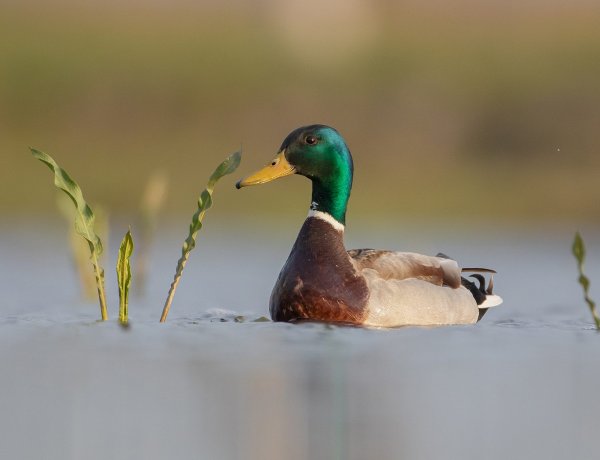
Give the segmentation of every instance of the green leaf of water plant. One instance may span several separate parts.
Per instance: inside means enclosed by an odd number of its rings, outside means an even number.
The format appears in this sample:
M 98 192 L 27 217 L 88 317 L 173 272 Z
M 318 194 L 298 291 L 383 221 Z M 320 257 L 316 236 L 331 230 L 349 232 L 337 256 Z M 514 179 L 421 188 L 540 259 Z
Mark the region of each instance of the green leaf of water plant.
M 585 258 L 585 248 L 583 240 L 579 232 L 576 233 L 572 247 L 572 251 L 577 261 L 579 266 L 583 265 Z
M 128 230 L 122 241 L 120 246 L 116 268 L 117 274 L 119 293 L 119 322 L 123 325 L 127 325 L 128 321 L 128 298 L 131 279 L 130 259 L 134 249 L 134 245 L 131 230 Z
M 597 313 L 595 302 L 590 298 L 589 293 L 590 282 L 588 277 L 585 275 L 583 267 L 584 265 L 586 252 L 584 242 L 579 232 L 576 233 L 572 246 L 572 252 L 576 259 L 578 268 L 579 275 L 578 280 L 584 291 L 584 299 L 590 310 L 598 330 L 600 330 L 600 318 Z
M 84 199 L 81 189 L 75 181 L 70 177 L 68 173 L 59 166 L 51 156 L 34 148 L 30 148 L 32 155 L 39 160 L 47 165 L 54 172 L 54 182 L 55 186 L 64 192 L 71 200 L 75 206 L 76 210 L 75 217 L 75 228 L 78 234 L 84 238 L 88 243 L 91 255 L 92 264 L 94 269 L 100 305 L 102 320 L 108 320 L 104 282 L 104 270 L 100 267 L 98 259 L 103 250 L 102 244 L 100 239 L 94 231 L 94 226 L 95 216 L 91 209 Z
M 189 233 L 182 246 L 182 254 L 177 264 L 176 271 L 163 310 L 161 317 L 160 322 L 165 322 L 176 290 L 179 283 L 190 253 L 195 248 L 197 234 L 202 227 L 202 222 L 206 211 L 212 207 L 212 197 L 215 185 L 224 176 L 230 174 L 236 170 L 240 163 L 241 159 L 241 152 L 237 151 L 231 155 L 218 166 L 210 177 L 206 188 L 201 194 L 198 200 L 197 210 L 192 217 L 192 221 L 189 227 Z
M 97 286 L 94 272 L 89 269 L 90 253 L 88 242 L 77 233 L 74 225 L 71 225 L 69 230 L 68 239 L 72 257 L 73 265 L 77 273 L 83 296 L 88 300 L 93 299 L 97 296 Z M 106 247 L 109 231 L 108 212 L 100 206 L 96 205 L 94 213 L 95 217 L 94 222 L 94 227 L 97 234 Z M 57 196 L 56 204 L 59 210 L 69 224 L 75 221 L 76 209 L 73 205 L 72 201 L 66 194 L 62 193 Z M 105 252 L 99 258 L 99 263 L 102 265 Z

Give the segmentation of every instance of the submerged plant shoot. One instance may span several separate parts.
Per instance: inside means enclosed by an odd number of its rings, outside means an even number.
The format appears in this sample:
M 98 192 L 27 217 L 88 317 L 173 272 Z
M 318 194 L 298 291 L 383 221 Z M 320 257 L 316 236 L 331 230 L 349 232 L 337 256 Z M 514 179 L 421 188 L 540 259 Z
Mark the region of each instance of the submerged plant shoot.
M 145 293 L 147 275 L 149 270 L 149 254 L 154 238 L 160 212 L 163 207 L 168 194 L 169 180 L 165 172 L 161 170 L 156 170 L 148 179 L 143 193 L 139 211 L 138 224 L 138 241 L 135 261 L 136 269 L 134 277 L 135 279 L 135 291 L 141 294 Z
M 130 229 L 128 230 L 121 243 L 118 255 L 116 268 L 119 293 L 119 322 L 123 325 L 128 325 L 128 299 L 132 275 L 131 273 L 130 260 L 134 250 L 134 244 Z
M 596 310 L 596 303 L 590 298 L 589 293 L 590 282 L 588 277 L 584 274 L 583 267 L 586 254 L 584 242 L 579 232 L 577 232 L 572 246 L 572 251 L 577 261 L 579 276 L 578 280 L 583 289 L 584 295 L 584 299 L 588 306 L 595 322 L 596 328 L 600 331 L 600 318 Z
M 161 317 L 160 322 L 165 322 L 176 290 L 181 278 L 182 274 L 191 252 L 195 248 L 197 234 L 202 227 L 202 221 L 207 210 L 211 208 L 212 204 L 212 197 L 215 185 L 224 176 L 233 173 L 239 165 L 241 160 L 241 150 L 231 155 L 218 166 L 210 177 L 206 188 L 199 197 L 197 209 L 193 216 L 189 229 L 189 233 L 182 246 L 182 254 L 177 264 L 176 271 L 163 310 Z

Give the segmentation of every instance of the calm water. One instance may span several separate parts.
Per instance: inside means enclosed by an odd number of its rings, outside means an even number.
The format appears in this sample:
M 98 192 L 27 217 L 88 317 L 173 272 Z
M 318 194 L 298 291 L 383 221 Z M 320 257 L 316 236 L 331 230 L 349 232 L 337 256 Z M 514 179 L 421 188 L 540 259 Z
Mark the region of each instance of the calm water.
M 478 229 L 448 232 L 436 227 L 424 233 L 395 227 L 348 230 L 348 247 L 371 246 L 434 253 L 440 250 L 458 258 L 464 265 L 489 265 L 500 271 L 495 284 L 506 302 L 474 326 L 380 330 L 252 322 L 267 313 L 268 293 L 295 237 L 295 230 L 243 225 L 206 229 L 184 275 L 167 324 L 157 324 L 184 233 L 163 229 L 152 254 L 153 267 L 146 297 L 130 299 L 131 328 L 125 331 L 113 321 L 98 324 L 98 306 L 81 300 L 60 226 L 51 225 L 33 233 L 24 223 L 0 224 L 0 287 L 4 295 L 0 308 L 0 434 L 0 458 L 92 459 L 121 458 L 283 459 L 522 458 L 596 458 L 600 407 L 600 335 L 595 332 L 575 281 L 575 267 L 570 252 L 572 229 L 546 228 L 545 232 Z M 600 285 L 600 241 L 586 231 L 590 254 L 587 266 L 597 292 Z M 111 317 L 115 319 L 117 305 L 113 264 L 118 236 L 114 236 L 106 265 Z M 240 314 L 247 319 L 241 324 L 233 320 Z M 119 235 L 127 227 L 114 226 Z

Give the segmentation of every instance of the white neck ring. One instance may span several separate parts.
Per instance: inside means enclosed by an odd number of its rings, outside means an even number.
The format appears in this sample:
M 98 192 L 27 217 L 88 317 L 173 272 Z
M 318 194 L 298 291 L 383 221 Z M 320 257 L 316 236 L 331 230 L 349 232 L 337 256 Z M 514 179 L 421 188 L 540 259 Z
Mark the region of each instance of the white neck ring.
M 324 221 L 330 224 L 336 231 L 340 232 L 344 232 L 345 226 L 334 218 L 333 216 L 329 214 L 324 212 L 311 209 L 308 214 L 309 219 L 311 217 L 319 219 Z

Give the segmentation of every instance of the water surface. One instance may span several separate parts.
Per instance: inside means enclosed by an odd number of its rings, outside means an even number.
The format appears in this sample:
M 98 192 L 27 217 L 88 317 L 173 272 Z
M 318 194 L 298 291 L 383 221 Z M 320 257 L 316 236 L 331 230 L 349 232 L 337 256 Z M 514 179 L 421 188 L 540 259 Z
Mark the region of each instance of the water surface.
M 0 225 L 0 286 L 4 295 L 0 309 L 0 425 L 2 458 L 96 459 L 115 458 L 306 459 L 489 458 L 595 458 L 600 408 L 600 335 L 595 332 L 575 280 L 575 266 L 570 254 L 571 229 L 538 231 L 509 230 L 429 231 L 366 228 L 347 233 L 348 247 L 374 246 L 434 253 L 441 250 L 460 259 L 466 265 L 490 265 L 499 271 L 495 286 L 506 302 L 474 326 L 381 330 L 335 327 L 318 324 L 292 325 L 253 321 L 266 314 L 269 291 L 295 237 L 295 231 L 244 225 L 207 229 L 183 276 L 167 325 L 157 323 L 184 233 L 177 230 L 162 230 L 152 255 L 153 267 L 146 297 L 131 299 L 132 326 L 125 331 L 114 321 L 100 324 L 97 304 L 81 301 L 60 225 L 33 232 L 19 223 Z M 116 248 L 111 246 L 106 267 L 111 317 L 115 319 L 117 303 L 113 265 Z M 588 272 L 600 286 L 600 243 L 589 238 Z

